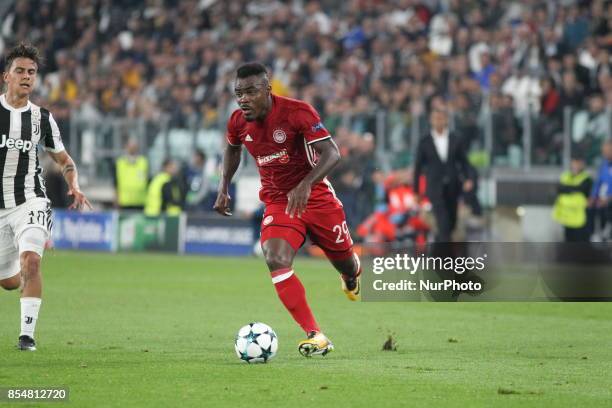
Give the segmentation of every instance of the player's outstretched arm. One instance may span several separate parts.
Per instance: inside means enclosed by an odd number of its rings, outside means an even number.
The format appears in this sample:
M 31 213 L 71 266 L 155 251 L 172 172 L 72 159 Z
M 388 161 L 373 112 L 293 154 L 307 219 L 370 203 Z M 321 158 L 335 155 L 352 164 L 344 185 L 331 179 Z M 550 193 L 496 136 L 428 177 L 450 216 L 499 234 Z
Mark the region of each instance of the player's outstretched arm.
M 69 189 L 68 195 L 74 197 L 74 202 L 68 207 L 71 209 L 80 209 L 86 206 L 91 209 L 92 207 L 89 201 L 81 191 L 78 182 L 78 174 L 76 166 L 73 160 L 65 150 L 57 153 L 49 152 L 49 153 L 54 161 L 60 166 L 61 170 Z
M 223 170 L 218 190 L 218 194 L 213 209 L 224 216 L 231 216 L 230 205 L 231 198 L 229 195 L 229 187 L 232 179 L 240 164 L 242 148 L 241 146 L 235 146 L 228 144 L 224 152 L 223 165 Z
M 288 202 L 286 212 L 292 218 L 296 213 L 299 218 L 306 209 L 311 192 L 311 187 L 325 178 L 338 163 L 340 159 L 340 153 L 338 148 L 333 139 L 329 138 L 312 144 L 317 154 L 317 163 L 306 177 L 294 188 L 287 194 Z

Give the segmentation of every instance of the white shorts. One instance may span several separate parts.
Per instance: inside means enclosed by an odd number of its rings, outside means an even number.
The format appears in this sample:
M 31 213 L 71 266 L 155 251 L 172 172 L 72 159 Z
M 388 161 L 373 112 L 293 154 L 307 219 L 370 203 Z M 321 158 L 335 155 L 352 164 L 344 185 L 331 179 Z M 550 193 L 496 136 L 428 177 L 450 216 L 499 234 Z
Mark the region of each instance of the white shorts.
M 43 231 L 46 240 L 49 239 L 52 225 L 50 204 L 48 200 L 44 198 L 34 198 L 16 207 L 7 209 L 0 209 L 0 280 L 6 279 L 18 274 L 20 269 L 19 260 L 20 253 L 26 250 L 32 250 L 32 248 L 20 248 L 19 243 L 20 238 L 23 232 L 31 228 L 37 228 Z M 43 247 L 35 251 L 41 256 Z

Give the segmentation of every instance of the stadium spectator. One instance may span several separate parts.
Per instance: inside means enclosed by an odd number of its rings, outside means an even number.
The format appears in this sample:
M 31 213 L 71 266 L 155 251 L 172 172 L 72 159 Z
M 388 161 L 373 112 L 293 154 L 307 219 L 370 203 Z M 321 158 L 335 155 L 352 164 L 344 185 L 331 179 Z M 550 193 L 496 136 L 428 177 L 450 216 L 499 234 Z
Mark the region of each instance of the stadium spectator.
M 407 240 L 421 245 L 426 242 L 429 226 L 423 217 L 425 209 L 429 207 L 429 203 L 425 199 L 418 203 L 413 188 L 412 170 L 403 170 L 389 174 L 385 180 L 380 180 L 380 185 L 384 195 L 384 200 L 373 213 L 366 218 L 357 228 L 357 234 L 365 243 L 369 244 L 369 250 L 376 250 L 376 244 L 386 243 Z
M 541 88 L 538 80 L 532 76 L 528 74 L 526 68 L 517 68 L 514 72 L 504 83 L 501 90 L 504 94 L 512 96 L 514 103 L 515 114 L 520 117 L 527 114 L 538 113 L 540 109 L 540 104 Z
M 582 107 L 585 96 L 584 87 L 577 81 L 575 73 L 571 71 L 565 71 L 562 75 L 562 83 L 560 103 L 562 108 L 569 107 L 574 111 Z
M 606 139 L 602 145 L 602 161 L 600 166 L 590 195 L 589 202 L 595 209 L 596 218 L 599 222 L 601 239 L 608 240 L 612 239 L 612 139 Z
M 147 197 L 147 189 L 149 178 L 149 163 L 147 158 L 139 153 L 140 148 L 138 142 L 133 139 L 129 139 L 125 146 L 125 154 L 118 158 L 115 164 L 113 178 L 115 189 L 115 206 L 120 209 L 125 210 L 132 210 L 143 211 Z
M 418 194 L 422 194 L 420 187 L 420 178 L 423 173 L 426 179 L 426 196 L 431 202 L 437 227 L 436 242 L 452 242 L 451 236 L 456 225 L 458 199 L 462 192 L 470 192 L 474 186 L 474 181 L 469 178 L 472 174 L 469 169 L 470 165 L 465 154 L 463 144 L 459 136 L 448 129 L 448 112 L 437 109 L 430 114 L 431 132 L 420 140 L 418 145 L 414 171 L 414 186 L 413 191 Z
M 373 171 L 373 156 L 374 141 L 371 134 L 363 137 L 342 127 L 337 130 L 336 138 L 342 157 L 338 166 L 332 171 L 330 178 L 337 196 L 343 203 L 347 224 L 355 227 L 365 216 L 371 212 L 373 204 L 371 198 L 371 175 Z
M 554 205 L 553 214 L 554 219 L 564 227 L 564 238 L 566 242 L 589 242 L 592 230 L 588 209 L 588 198 L 592 189 L 593 181 L 590 174 L 585 168 L 585 159 L 576 153 L 570 162 L 570 170 L 561 174 L 557 192 L 557 198 Z
M 480 130 L 477 125 L 478 117 L 478 111 L 465 92 L 457 95 L 454 101 L 454 113 L 453 117 L 454 121 L 454 129 L 460 136 L 466 145 L 467 146 L 472 145 L 473 141 L 481 139 L 479 137 Z
M 535 126 L 536 131 L 534 135 L 533 146 L 533 162 L 540 164 L 561 164 L 562 138 L 563 114 L 562 115 L 560 100 L 560 93 L 556 88 L 553 80 L 549 77 L 545 77 L 541 81 L 542 95 L 540 101 L 541 109 L 540 116 L 536 118 Z
M 590 77 L 589 70 L 584 66 L 578 63 L 575 53 L 568 53 L 563 56 L 562 65 L 563 63 L 563 71 L 566 72 L 573 73 L 577 81 L 580 85 L 580 88 L 588 92 L 590 83 Z
M 490 84 L 490 79 L 491 75 L 495 72 L 495 67 L 491 61 L 491 58 L 488 50 L 486 50 L 480 54 L 480 70 L 474 72 L 474 78 L 478 81 L 481 88 L 483 92 L 488 92 Z
M 564 42 L 570 50 L 574 50 L 585 40 L 589 33 L 589 23 L 587 17 L 585 16 L 584 9 L 581 10 L 577 4 L 574 4 L 569 7 L 568 16 L 565 22 L 563 31 L 564 33 Z
M 520 137 L 519 124 L 514 114 L 513 101 L 511 96 L 495 93 L 490 96 L 490 113 L 491 127 L 496 130 L 496 136 L 493 141 L 493 150 L 492 154 L 494 162 L 502 164 L 509 164 L 511 152 L 511 148 L 516 149 L 521 142 Z M 482 117 L 480 121 L 485 121 Z
M 203 150 L 197 149 L 193 154 L 189 166 L 187 166 L 185 174 L 188 188 L 186 201 L 188 210 L 197 212 L 206 211 L 211 211 L 216 196 L 213 189 L 217 186 L 212 186 L 210 173 L 211 169 L 209 161 Z
M 177 162 L 171 159 L 167 159 L 163 162 L 161 172 L 154 177 L 148 187 L 146 204 L 144 210 L 144 215 L 151 217 L 163 215 L 176 216 L 182 212 L 184 205 L 183 199 L 184 193 L 182 190 L 182 184 L 179 177 L 179 168 Z
M 561 116 L 560 107 L 560 96 L 559 92 L 555 86 L 554 81 L 550 77 L 546 77 L 541 80 L 541 84 L 542 94 L 540 103 L 541 107 L 541 112 L 542 116 L 551 119 L 559 120 Z
M 610 127 L 610 119 L 608 114 L 605 110 L 605 103 L 602 94 L 593 94 L 588 100 L 588 109 L 582 110 L 576 113 L 573 118 L 573 137 L 574 147 L 582 150 L 586 152 L 587 159 L 590 163 L 596 158 L 600 150 L 603 140 L 612 135 Z

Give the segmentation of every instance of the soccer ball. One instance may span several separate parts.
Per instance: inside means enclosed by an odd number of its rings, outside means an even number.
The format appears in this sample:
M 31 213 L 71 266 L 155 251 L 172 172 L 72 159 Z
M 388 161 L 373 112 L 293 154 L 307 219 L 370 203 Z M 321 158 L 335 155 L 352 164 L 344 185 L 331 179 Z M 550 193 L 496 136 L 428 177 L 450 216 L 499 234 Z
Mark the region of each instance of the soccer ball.
M 244 326 L 240 329 L 235 339 L 235 351 L 238 357 L 242 360 L 249 363 L 264 363 L 271 359 L 275 356 L 278 349 L 278 339 L 276 334 L 272 328 L 264 323 L 255 322 Z

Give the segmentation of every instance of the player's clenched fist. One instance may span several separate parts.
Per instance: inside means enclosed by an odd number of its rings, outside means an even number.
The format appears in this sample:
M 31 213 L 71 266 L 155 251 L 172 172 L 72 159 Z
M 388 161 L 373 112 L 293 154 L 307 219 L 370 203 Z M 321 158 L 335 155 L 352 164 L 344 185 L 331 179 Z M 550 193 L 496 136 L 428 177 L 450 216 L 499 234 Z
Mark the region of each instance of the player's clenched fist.
M 311 192 L 311 185 L 308 181 L 303 180 L 287 194 L 288 201 L 286 212 L 292 218 L 296 213 L 299 218 L 306 210 L 307 205 Z
M 232 214 L 230 210 L 230 205 L 231 197 L 227 192 L 220 190 L 216 199 L 213 209 L 222 215 L 227 216 L 231 216 Z

